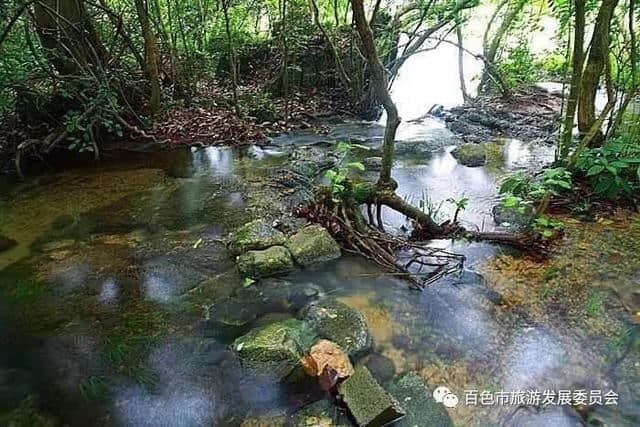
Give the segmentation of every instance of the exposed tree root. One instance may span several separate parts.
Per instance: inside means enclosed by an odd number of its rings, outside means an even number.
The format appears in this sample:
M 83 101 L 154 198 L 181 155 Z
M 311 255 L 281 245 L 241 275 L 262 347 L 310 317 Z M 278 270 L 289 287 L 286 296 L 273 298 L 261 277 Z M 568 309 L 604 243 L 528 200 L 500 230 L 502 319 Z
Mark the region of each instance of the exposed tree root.
M 463 268 L 465 256 L 429 246 L 430 240 L 441 238 L 462 238 L 472 240 L 479 240 L 508 245 L 526 251 L 534 250 L 537 255 L 545 255 L 548 250 L 547 244 L 531 233 L 509 233 L 468 231 L 457 223 L 446 222 L 438 225 L 424 212 L 406 202 L 389 189 L 377 190 L 371 187 L 373 191 L 365 195 L 364 199 L 350 199 L 337 202 L 330 193 L 322 189 L 316 191 L 316 203 L 297 208 L 296 214 L 313 222 L 323 225 L 341 244 L 345 251 L 365 257 L 387 270 L 389 274 L 407 279 L 410 283 L 412 289 L 421 289 L 444 276 L 459 271 Z M 381 208 L 383 204 L 403 214 L 414 221 L 414 229 L 410 240 L 385 233 L 382 225 Z M 366 205 L 367 221 L 363 214 L 362 205 Z M 376 215 L 372 214 L 374 204 L 376 208 Z

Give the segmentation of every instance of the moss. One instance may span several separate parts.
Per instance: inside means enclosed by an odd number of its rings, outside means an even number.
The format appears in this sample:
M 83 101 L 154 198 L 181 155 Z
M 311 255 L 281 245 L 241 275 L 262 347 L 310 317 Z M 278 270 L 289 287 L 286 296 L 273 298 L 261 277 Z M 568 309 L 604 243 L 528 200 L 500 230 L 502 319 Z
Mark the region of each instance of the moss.
M 297 319 L 288 319 L 272 323 L 263 327 L 254 329 L 245 335 L 235 340 L 232 347 L 238 354 L 242 361 L 244 366 L 254 374 L 274 378 L 279 380 L 284 378 L 301 365 L 301 358 L 309 349 L 315 340 L 316 334 L 306 323 Z
M 250 251 L 238 257 L 237 260 L 238 269 L 242 275 L 255 279 L 283 274 L 293 271 L 294 267 L 292 258 L 287 248 L 280 246 L 273 246 L 267 249 L 259 251 Z
M 318 332 L 320 336 L 336 343 L 346 352 L 352 357 L 358 356 L 370 349 L 372 342 L 364 316 L 358 311 L 334 299 L 328 299 L 311 305 L 305 310 L 304 317 L 314 329 Z
M 429 425 L 444 427 L 453 426 L 451 419 L 443 406 L 435 401 L 432 396 L 432 392 L 424 380 L 412 371 L 395 380 L 389 388 L 389 392 L 397 399 L 407 412 L 407 416 L 395 424 L 399 427 L 411 427 L 417 425 L 421 425 L 425 420 L 429 420 Z
M 484 144 L 467 143 L 459 146 L 454 149 L 451 154 L 462 164 L 471 167 L 481 166 L 485 164 L 486 160 L 486 149 Z
M 281 232 L 275 229 L 264 220 L 254 220 L 244 225 L 235 231 L 231 233 L 229 240 L 229 249 L 236 255 L 252 250 L 263 250 L 275 245 L 281 245 L 285 243 L 285 235 Z
M 382 426 L 404 416 L 404 411 L 400 406 L 396 399 L 383 389 L 375 380 L 367 368 L 363 366 L 359 366 L 352 376 L 339 385 L 339 392 L 358 425 L 363 426 Z
M 341 257 L 341 252 L 340 247 L 327 230 L 318 225 L 312 225 L 304 228 L 289 238 L 286 244 L 294 259 L 299 264 L 305 266 L 326 262 Z
M 166 334 L 168 327 L 165 314 L 146 301 L 140 301 L 124 309 L 121 319 L 117 319 L 115 324 L 105 335 L 102 348 L 103 358 L 111 368 L 137 381 L 142 385 L 153 385 L 155 381 L 154 375 L 144 366 L 145 358 L 150 347 Z

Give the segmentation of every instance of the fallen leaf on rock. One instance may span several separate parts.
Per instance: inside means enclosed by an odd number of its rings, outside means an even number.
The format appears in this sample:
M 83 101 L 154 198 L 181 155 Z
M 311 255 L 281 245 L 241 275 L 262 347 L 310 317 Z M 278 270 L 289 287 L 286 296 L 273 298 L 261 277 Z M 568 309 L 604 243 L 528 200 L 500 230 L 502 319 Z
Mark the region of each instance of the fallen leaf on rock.
M 319 340 L 311 349 L 309 355 L 303 359 L 303 364 L 308 373 L 317 376 L 321 376 L 327 367 L 336 372 L 337 378 L 346 378 L 353 374 L 354 369 L 346 353 L 334 342 L 327 340 Z

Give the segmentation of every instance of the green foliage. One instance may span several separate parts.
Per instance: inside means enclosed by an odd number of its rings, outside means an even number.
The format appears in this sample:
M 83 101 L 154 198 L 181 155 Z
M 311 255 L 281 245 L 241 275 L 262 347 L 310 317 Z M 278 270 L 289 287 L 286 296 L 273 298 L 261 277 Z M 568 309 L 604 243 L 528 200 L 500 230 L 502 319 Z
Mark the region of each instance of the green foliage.
M 143 305 L 131 307 L 122 314 L 122 318 L 106 337 L 103 344 L 103 353 L 105 361 L 142 385 L 151 386 L 155 384 L 155 376 L 144 366 L 144 357 L 150 345 L 165 333 L 166 327 L 163 313 L 152 308 Z
M 546 216 L 539 216 L 534 219 L 533 226 L 534 230 L 538 231 L 545 240 L 554 236 L 558 230 L 561 230 L 564 226 L 563 222 L 550 218 Z
M 508 85 L 514 87 L 536 81 L 538 77 L 539 66 L 537 66 L 535 57 L 530 51 L 528 44 L 522 43 L 510 50 L 505 58 L 499 62 L 498 67 Z
M 587 312 L 589 316 L 594 317 L 601 315 L 604 311 L 604 306 L 600 292 L 594 290 L 589 296 L 587 300 L 586 307 Z
M 468 205 L 469 199 L 463 195 L 460 199 L 450 198 L 449 197 L 446 201 L 449 203 L 453 204 L 456 208 L 454 215 L 453 222 L 457 222 L 457 218 L 460 211 L 462 211 L 466 209 Z
M 533 177 L 520 172 L 511 175 L 505 178 L 502 183 L 499 192 L 505 195 L 504 206 L 508 208 L 515 208 L 525 203 L 530 203 L 541 199 L 548 192 L 554 195 L 558 195 L 573 188 L 571 172 L 561 166 L 557 168 L 547 168 L 537 177 Z
M 360 162 L 347 162 L 348 153 L 356 148 L 365 150 L 369 150 L 369 147 L 358 144 L 353 144 L 341 141 L 337 145 L 336 149 L 339 159 L 336 167 L 325 172 L 325 178 L 329 180 L 331 193 L 332 193 L 334 202 L 338 203 L 342 199 L 351 194 L 351 186 L 348 179 L 352 171 L 357 171 L 361 172 L 365 171 L 365 166 Z
M 107 378 L 96 376 L 92 376 L 82 380 L 79 385 L 80 392 L 84 399 L 88 401 L 104 401 L 109 395 L 111 391 L 109 382 Z
M 603 146 L 584 150 L 579 157 L 576 164 L 577 169 L 585 175 L 597 195 L 611 199 L 616 199 L 622 196 L 632 198 L 637 197 L 637 193 L 640 189 L 640 146 L 635 137 L 624 135 L 605 142 Z

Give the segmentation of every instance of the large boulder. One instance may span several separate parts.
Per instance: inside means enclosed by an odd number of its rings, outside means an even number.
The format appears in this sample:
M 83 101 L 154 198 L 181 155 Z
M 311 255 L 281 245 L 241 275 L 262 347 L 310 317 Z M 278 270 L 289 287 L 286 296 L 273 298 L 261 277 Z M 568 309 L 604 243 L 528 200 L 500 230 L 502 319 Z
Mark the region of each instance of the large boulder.
M 242 255 L 238 256 L 237 261 L 238 270 L 242 275 L 255 279 L 289 273 L 295 268 L 289 250 L 283 246 L 273 246 L 264 250 L 250 251 Z
M 11 248 L 17 244 L 17 242 L 13 239 L 7 237 L 1 234 L 0 235 L 0 252 L 2 252 Z
M 353 375 L 339 385 L 338 390 L 349 410 L 359 426 L 375 427 L 385 425 L 401 418 L 404 416 L 404 411 L 396 399 L 382 388 L 373 377 L 365 366 L 360 366 L 355 371 Z M 423 422 L 428 419 L 423 419 L 422 424 Z
M 303 311 L 303 317 L 318 333 L 321 337 L 337 343 L 349 356 L 354 357 L 361 355 L 371 348 L 372 343 L 372 339 L 367 327 L 366 321 L 363 315 L 357 310 L 346 305 L 334 299 L 326 299 L 309 304 Z
M 486 162 L 486 148 L 484 144 L 467 143 L 456 147 L 451 153 L 458 161 L 460 163 L 466 166 L 472 167 L 483 166 Z
M 238 255 L 251 250 L 263 250 L 275 245 L 283 245 L 286 239 L 284 234 L 274 228 L 265 221 L 259 219 L 247 223 L 230 234 L 228 247 L 234 254 Z
M 409 372 L 397 379 L 389 386 L 388 390 L 397 400 L 402 405 L 406 412 L 406 416 L 395 425 L 399 427 L 411 427 L 421 425 L 427 425 L 441 427 L 446 427 L 453 426 L 452 421 L 443 405 L 434 400 L 432 392 L 424 380 L 414 372 Z
M 233 344 L 233 348 L 238 355 L 244 368 L 248 369 L 251 374 L 275 380 L 282 380 L 298 369 L 302 370 L 302 358 L 310 349 L 316 338 L 315 332 L 303 321 L 293 318 L 272 323 L 265 326 L 253 329 L 246 334 L 236 339 Z
M 312 225 L 304 228 L 289 238 L 286 244 L 296 262 L 301 265 L 306 266 L 328 261 L 341 257 L 341 252 L 340 247 L 327 230 L 318 225 Z

